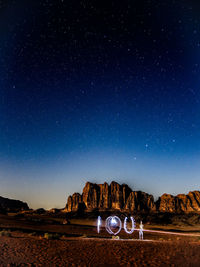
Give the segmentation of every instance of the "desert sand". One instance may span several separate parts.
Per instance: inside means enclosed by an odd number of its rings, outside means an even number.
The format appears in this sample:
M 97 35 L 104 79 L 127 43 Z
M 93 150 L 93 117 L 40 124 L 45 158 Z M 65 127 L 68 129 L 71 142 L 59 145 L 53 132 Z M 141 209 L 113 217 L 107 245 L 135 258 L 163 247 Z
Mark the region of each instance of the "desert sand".
M 120 239 L 116 240 L 112 239 L 111 235 L 106 232 L 105 229 L 101 229 L 100 234 L 97 233 L 97 229 L 92 225 L 84 225 L 84 220 L 78 223 L 72 223 L 67 225 L 63 225 L 61 220 L 50 221 L 44 220 L 44 216 L 37 217 L 31 216 L 19 218 L 12 216 L 0 215 L 0 230 L 9 234 L 9 236 L 0 236 L 0 266 L 140 266 L 175 266 L 179 267 L 186 266 L 200 266 L 200 237 L 199 230 L 192 227 L 188 230 L 175 233 L 174 230 L 170 233 L 166 233 L 157 232 L 159 226 L 152 228 L 156 231 L 144 231 L 144 241 L 138 241 L 138 231 L 134 231 L 132 235 L 127 235 L 123 229 L 119 235 Z M 45 233 L 52 234 L 58 234 L 58 239 L 45 239 Z M 170 230 L 170 225 L 167 230 L 163 228 L 163 231 Z
M 21 233 L 11 233 L 12 237 L 0 237 L 0 266 L 124 266 L 200 266 L 200 242 L 189 242 L 185 240 L 177 241 L 150 241 L 146 240 L 142 241 L 134 240 L 118 240 L 95 238 L 74 238 L 62 238 L 59 240 L 48 240 L 40 236 L 32 237 L 27 234 Z

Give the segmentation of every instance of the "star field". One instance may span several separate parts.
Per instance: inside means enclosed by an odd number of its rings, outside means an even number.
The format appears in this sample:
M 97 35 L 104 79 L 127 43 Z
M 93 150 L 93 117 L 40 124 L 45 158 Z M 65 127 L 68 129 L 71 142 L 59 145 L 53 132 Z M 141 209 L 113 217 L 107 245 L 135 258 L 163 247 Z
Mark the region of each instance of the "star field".
M 99 183 L 109 179 L 116 179 L 120 182 L 125 182 L 156 195 L 168 190 L 169 194 L 198 188 L 200 137 L 199 105 L 200 97 L 199 83 L 200 63 L 200 4 L 196 1 L 152 1 L 69 1 L 65 0 L 23 1 L 10 0 L 0 4 L 0 86 L 1 90 L 0 105 L 0 155 L 2 170 L 1 178 L 2 184 L 1 194 L 22 198 L 36 206 L 39 205 L 34 198 L 37 187 L 45 188 L 44 196 L 37 198 L 46 205 L 61 205 L 67 193 L 79 190 L 87 179 Z M 53 192 L 54 196 L 52 201 L 47 196 Z M 18 186 L 14 186 L 17 180 Z

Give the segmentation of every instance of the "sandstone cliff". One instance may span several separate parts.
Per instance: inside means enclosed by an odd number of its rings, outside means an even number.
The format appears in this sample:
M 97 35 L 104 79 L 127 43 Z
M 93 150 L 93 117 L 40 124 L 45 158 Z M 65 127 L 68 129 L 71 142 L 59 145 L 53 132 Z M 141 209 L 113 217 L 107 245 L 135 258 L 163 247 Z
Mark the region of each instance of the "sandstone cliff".
M 107 183 L 101 184 L 95 184 L 88 182 L 85 185 L 82 195 L 78 193 L 74 193 L 73 195 L 68 197 L 67 205 L 65 210 L 68 212 L 79 210 L 80 204 L 82 208 L 84 206 L 87 211 L 91 211 L 96 209 L 101 210 L 113 210 L 136 211 L 151 211 L 155 210 L 155 205 L 153 196 L 141 191 L 132 191 L 127 184 L 123 184 L 121 185 L 113 181 L 109 186 Z
M 200 212 L 200 191 L 192 191 L 194 192 L 190 192 L 186 195 L 184 194 L 180 194 L 176 196 L 174 196 L 167 194 L 162 195 L 158 200 L 156 204 L 157 208 L 158 211 L 163 212 Z
M 73 212 L 77 211 L 81 209 L 85 209 L 85 211 L 90 211 L 97 210 L 101 211 L 112 210 L 117 210 L 129 212 L 168 212 L 172 213 L 189 212 L 200 212 L 200 191 L 196 191 L 190 192 L 186 195 L 182 194 L 175 196 L 168 194 L 164 194 L 155 202 L 153 196 L 144 192 L 138 191 L 133 191 L 128 185 L 124 184 L 121 185 L 113 181 L 110 185 L 106 183 L 102 184 L 96 184 L 88 182 L 84 186 L 82 194 L 76 193 L 69 197 L 66 206 L 65 211 L 69 212 Z

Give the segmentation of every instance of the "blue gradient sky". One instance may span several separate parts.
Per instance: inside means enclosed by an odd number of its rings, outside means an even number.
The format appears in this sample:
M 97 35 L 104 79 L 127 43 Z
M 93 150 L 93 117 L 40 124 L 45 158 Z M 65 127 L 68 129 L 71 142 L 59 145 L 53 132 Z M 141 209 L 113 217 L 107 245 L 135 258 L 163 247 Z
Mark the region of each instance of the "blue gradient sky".
M 0 93 L 0 195 L 25 201 L 33 208 L 64 207 L 68 195 L 76 191 L 81 192 L 85 182 L 90 181 L 99 183 L 115 181 L 126 183 L 135 190 L 143 190 L 157 197 L 165 192 L 173 194 L 186 193 L 191 190 L 199 190 L 200 158 L 200 88 L 200 62 L 200 5 L 194 1 L 163 1 L 159 3 L 155 1 L 123 1 L 102 2 L 101 6 L 96 2 L 88 3 L 72 1 L 17 1 L 12 0 L 0 5 Z

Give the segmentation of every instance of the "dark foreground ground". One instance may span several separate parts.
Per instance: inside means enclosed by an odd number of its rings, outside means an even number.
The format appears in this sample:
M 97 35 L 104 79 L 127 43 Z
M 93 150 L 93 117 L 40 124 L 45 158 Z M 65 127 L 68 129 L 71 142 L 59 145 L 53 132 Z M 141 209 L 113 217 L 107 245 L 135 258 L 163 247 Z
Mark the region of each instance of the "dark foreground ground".
M 200 266 L 200 244 L 196 242 L 178 241 L 150 241 L 122 240 L 79 238 L 72 238 L 56 240 L 47 240 L 43 238 L 26 236 L 26 234 L 13 234 L 13 237 L 0 237 L 0 266 L 123 266 Z
M 120 240 L 112 240 L 110 235 L 104 229 L 98 234 L 95 227 L 91 225 L 75 224 L 65 225 L 49 221 L 39 220 L 35 218 L 19 218 L 1 215 L 0 218 L 0 266 L 140 266 L 175 266 L 179 267 L 190 266 L 200 266 L 200 238 L 198 230 L 194 231 L 193 227 L 188 231 L 182 231 L 176 234 L 170 228 L 166 229 L 173 232 L 166 234 L 155 232 L 144 232 L 144 241 L 138 241 L 138 233 L 136 230 L 132 235 L 128 235 L 122 230 L 120 233 Z M 55 240 L 44 238 L 53 234 L 57 235 Z M 3 231 L 8 236 L 1 236 Z M 190 234 L 188 236 L 182 234 Z

